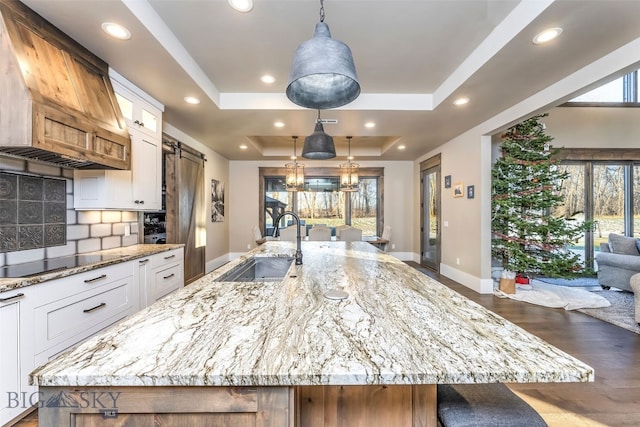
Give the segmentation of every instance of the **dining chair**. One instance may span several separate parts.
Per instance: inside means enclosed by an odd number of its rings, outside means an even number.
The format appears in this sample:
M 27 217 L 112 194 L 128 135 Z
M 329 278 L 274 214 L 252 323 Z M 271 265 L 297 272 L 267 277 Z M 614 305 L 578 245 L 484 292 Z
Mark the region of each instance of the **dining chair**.
M 257 245 L 260 245 L 266 242 L 267 239 L 266 238 L 262 236 L 262 234 L 258 225 L 255 225 L 253 228 L 254 239 L 255 239 Z
M 309 230 L 309 241 L 331 241 L 331 229 L 327 227 L 314 227 Z
M 335 234 L 337 239 L 340 239 L 340 237 L 342 230 L 349 228 L 351 226 L 344 224 L 335 227 Z
M 348 242 L 357 241 L 361 241 L 362 239 L 362 230 L 357 228 L 351 227 L 342 230 L 340 236 L 339 240 Z
M 290 226 L 279 230 L 280 234 L 280 240 L 283 241 L 296 241 L 297 234 L 297 230 L 296 226 Z

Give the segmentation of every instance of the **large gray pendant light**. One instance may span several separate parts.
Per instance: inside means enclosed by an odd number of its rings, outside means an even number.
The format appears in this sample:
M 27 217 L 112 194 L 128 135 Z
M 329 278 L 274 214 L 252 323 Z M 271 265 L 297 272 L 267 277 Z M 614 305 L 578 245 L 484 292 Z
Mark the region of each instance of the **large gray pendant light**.
M 316 123 L 314 132 L 305 138 L 304 144 L 302 152 L 302 157 L 312 159 L 318 159 L 322 160 L 336 157 L 336 153 L 333 138 L 329 135 L 325 133 L 323 127 L 320 116 L 320 112 L 318 109 L 318 117 Z
M 289 82 L 286 91 L 287 97 L 294 103 L 300 106 L 313 109 L 325 109 L 336 108 L 348 104 L 357 98 L 361 92 L 350 48 L 341 41 L 332 39 L 328 25 L 324 23 L 324 1 L 320 0 L 320 22 L 316 24 L 313 37 L 301 44 L 294 53 Z

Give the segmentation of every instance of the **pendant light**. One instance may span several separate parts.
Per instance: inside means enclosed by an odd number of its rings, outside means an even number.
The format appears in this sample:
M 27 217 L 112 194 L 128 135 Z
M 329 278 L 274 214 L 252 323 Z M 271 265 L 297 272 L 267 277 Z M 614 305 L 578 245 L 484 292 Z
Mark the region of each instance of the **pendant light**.
M 361 92 L 350 48 L 341 41 L 332 39 L 328 25 L 324 23 L 324 0 L 320 0 L 320 22 L 316 24 L 313 37 L 299 45 L 294 54 L 291 69 L 289 83 L 286 89 L 286 95 L 294 103 L 300 106 L 313 109 L 325 109 L 336 108 L 348 104 L 357 98 Z
M 326 159 L 335 158 L 336 154 L 333 138 L 329 135 L 325 133 L 323 127 L 320 116 L 320 112 L 318 109 L 318 117 L 316 123 L 314 132 L 305 138 L 304 144 L 302 152 L 302 157 L 312 159 L 318 159 L 322 160 Z
M 340 184 L 340 191 L 347 192 L 355 192 L 359 190 L 359 177 L 358 175 L 359 165 L 355 163 L 351 163 L 352 157 L 350 153 L 351 136 L 347 136 L 348 142 L 348 156 L 347 158 L 348 162 L 339 166 L 340 168 L 341 181 Z
M 294 192 L 299 191 L 304 191 L 304 165 L 297 163 L 296 144 L 298 136 L 293 136 L 294 145 L 294 149 L 292 158 L 295 162 L 285 164 L 286 171 L 285 178 L 285 187 L 286 191 Z

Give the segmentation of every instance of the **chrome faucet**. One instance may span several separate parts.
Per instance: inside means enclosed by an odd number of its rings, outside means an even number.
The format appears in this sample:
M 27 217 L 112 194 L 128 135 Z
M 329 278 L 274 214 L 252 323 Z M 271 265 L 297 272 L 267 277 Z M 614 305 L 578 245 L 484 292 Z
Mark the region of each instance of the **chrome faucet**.
M 282 217 L 288 214 L 292 216 L 295 220 L 297 227 L 296 243 L 295 264 L 297 265 L 301 265 L 303 256 L 301 249 L 301 227 L 300 220 L 297 214 L 291 211 L 286 211 L 277 216 L 275 222 L 275 226 L 273 234 L 273 237 L 277 237 L 279 230 L 279 222 Z

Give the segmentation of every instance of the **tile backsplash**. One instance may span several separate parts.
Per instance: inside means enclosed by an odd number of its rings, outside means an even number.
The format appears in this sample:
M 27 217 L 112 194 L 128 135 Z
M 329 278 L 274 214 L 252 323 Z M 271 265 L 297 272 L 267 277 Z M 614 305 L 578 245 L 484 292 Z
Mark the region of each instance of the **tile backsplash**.
M 126 211 L 74 211 L 73 206 L 73 170 L 4 156 L 0 156 L 0 176 L 25 177 L 41 180 L 43 200 L 36 202 L 44 204 L 56 200 L 59 204 L 41 210 L 42 220 L 53 219 L 57 221 L 63 215 L 64 230 L 51 231 L 49 238 L 43 228 L 43 243 L 46 238 L 51 245 L 44 244 L 37 248 L 33 247 L 25 250 L 0 249 L 0 266 L 9 265 L 100 250 L 133 245 L 138 243 L 138 213 Z M 38 196 L 39 184 L 35 181 L 25 180 L 28 194 L 26 202 L 33 202 Z M 11 198 L 4 198 L 2 185 L 0 183 L 0 215 L 12 215 L 11 208 L 7 209 L 5 202 Z M 38 207 L 24 214 L 22 221 L 30 221 L 38 222 Z M 17 217 L 17 226 L 24 223 Z M 14 210 L 19 217 L 21 209 Z M 65 205 L 66 209 L 60 209 L 61 204 Z M 60 237 L 64 233 L 66 241 Z M 0 224 L 1 228 L 7 224 Z M 59 200 L 63 197 L 64 203 Z
M 0 251 L 4 252 L 66 245 L 66 181 L 62 179 L 17 174 L 4 172 L 0 172 Z

